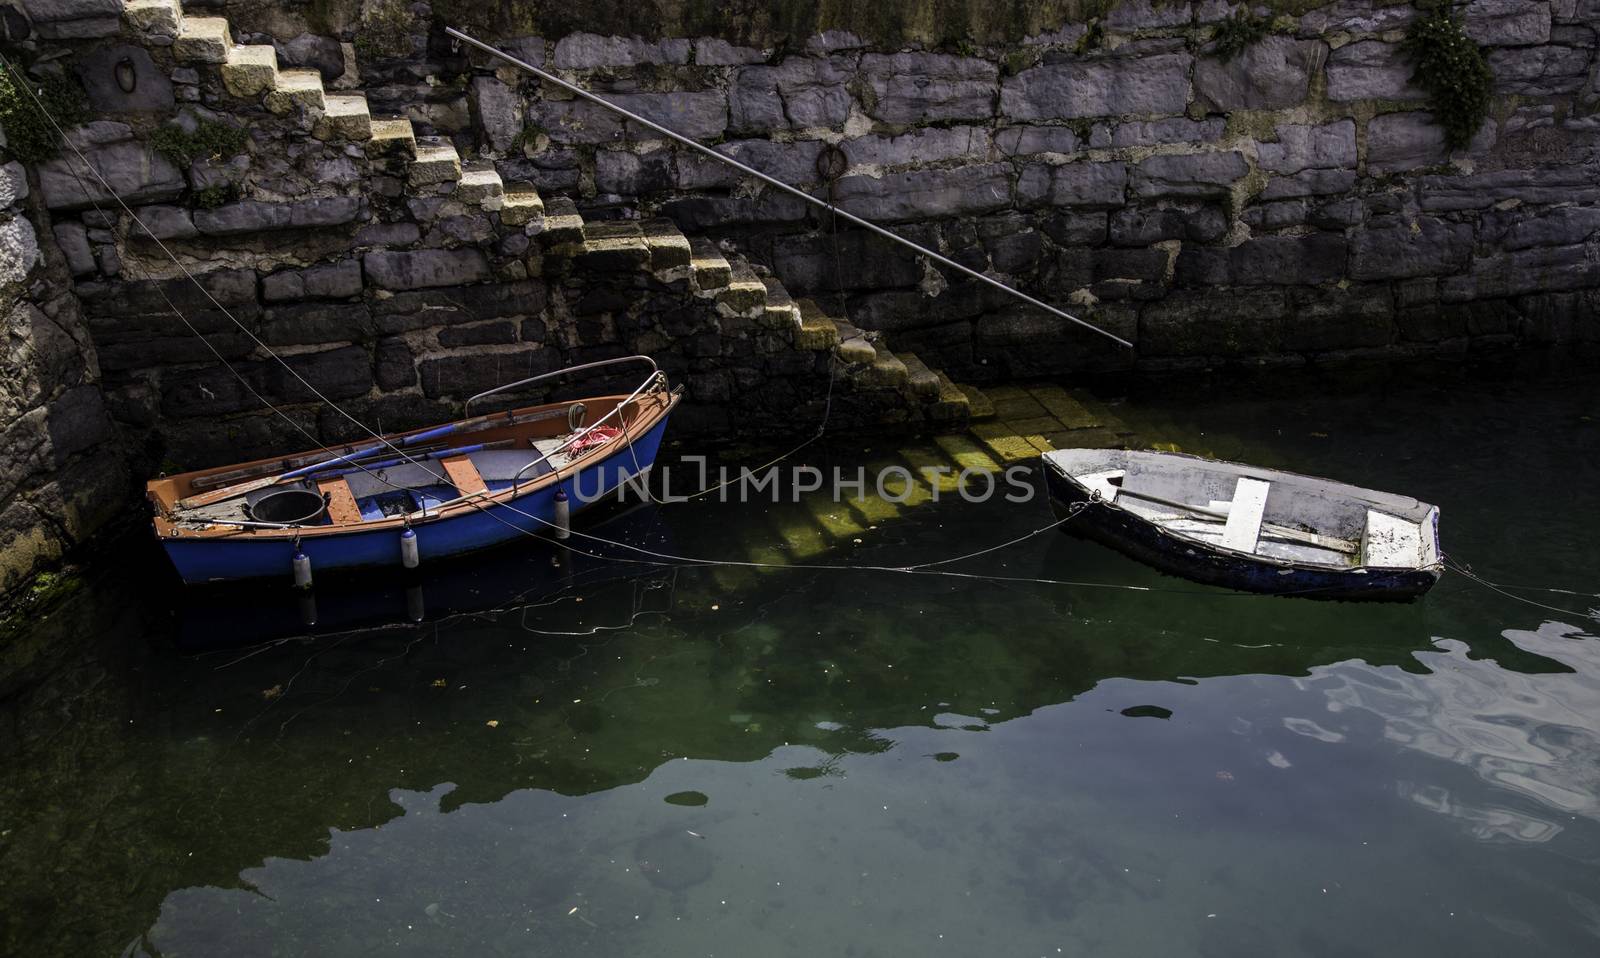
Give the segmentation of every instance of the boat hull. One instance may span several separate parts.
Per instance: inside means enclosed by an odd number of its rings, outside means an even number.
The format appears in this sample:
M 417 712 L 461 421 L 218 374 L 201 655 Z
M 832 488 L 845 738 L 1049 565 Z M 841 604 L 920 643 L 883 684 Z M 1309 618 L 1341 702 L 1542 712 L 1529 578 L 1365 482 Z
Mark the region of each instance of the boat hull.
M 505 543 L 532 534 L 548 536 L 555 524 L 555 484 L 546 484 L 521 496 L 504 500 L 485 500 L 480 507 L 413 524 L 421 565 Z M 271 577 L 290 578 L 296 545 L 290 538 L 227 537 L 223 538 L 166 537 L 160 540 L 184 583 L 193 584 Z M 625 481 L 652 468 L 669 419 L 663 415 L 645 435 L 582 468 L 560 484 L 569 497 L 571 512 L 575 514 L 614 493 Z M 403 568 L 400 536 L 394 529 L 356 530 L 302 538 L 298 549 L 310 559 L 313 575 L 327 571 L 386 567 Z
M 1091 499 L 1088 492 L 1047 461 L 1044 469 L 1053 512 L 1065 521 L 1060 528 L 1069 535 L 1097 542 L 1164 573 L 1207 584 L 1262 594 L 1338 600 L 1410 601 L 1429 591 L 1441 575 L 1437 568 L 1384 570 L 1363 567 L 1342 570 L 1280 560 L 1254 559 L 1235 553 L 1210 550 L 1109 504 Z

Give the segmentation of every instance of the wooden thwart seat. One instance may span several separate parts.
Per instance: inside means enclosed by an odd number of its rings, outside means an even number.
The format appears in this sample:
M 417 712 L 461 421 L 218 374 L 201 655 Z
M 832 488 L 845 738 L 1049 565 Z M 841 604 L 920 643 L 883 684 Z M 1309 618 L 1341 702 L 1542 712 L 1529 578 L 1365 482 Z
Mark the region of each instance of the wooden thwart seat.
M 451 484 L 455 486 L 459 493 L 464 496 L 485 491 L 488 487 L 475 465 L 467 455 L 458 455 L 439 460 L 445 469 Z
M 1370 509 L 1366 512 L 1367 522 L 1363 545 L 1363 564 L 1379 567 L 1413 568 L 1421 564 L 1423 543 L 1421 529 L 1418 523 Z
M 317 488 L 327 499 L 327 513 L 331 521 L 336 524 L 357 523 L 363 521 L 363 516 L 346 479 L 342 477 L 334 477 L 317 481 Z
M 1255 553 L 1262 524 L 1266 500 L 1271 486 L 1269 482 L 1242 476 L 1237 482 L 1234 497 L 1229 509 L 1221 544 L 1226 548 L 1248 553 Z

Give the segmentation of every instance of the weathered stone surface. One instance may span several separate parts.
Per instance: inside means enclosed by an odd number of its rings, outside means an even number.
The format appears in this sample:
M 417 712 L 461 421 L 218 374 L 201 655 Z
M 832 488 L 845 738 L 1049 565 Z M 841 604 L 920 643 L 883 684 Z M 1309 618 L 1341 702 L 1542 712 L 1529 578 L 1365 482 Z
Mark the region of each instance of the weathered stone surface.
M 560 353 L 555 350 L 532 346 L 520 346 L 512 349 L 444 356 L 422 360 L 418 370 L 423 392 L 430 397 L 447 396 L 464 397 L 518 379 L 553 371 L 562 365 Z
M 1478 43 L 1493 46 L 1508 46 L 1541 44 L 1550 40 L 1551 22 L 1550 4 L 1541 0 L 1472 0 L 1465 9 L 1465 33 Z
M 491 148 L 502 152 L 510 149 L 517 136 L 523 131 L 524 113 L 522 102 L 513 89 L 494 76 L 478 76 L 473 78 L 471 89 L 475 117 Z
M 1538 247 L 1498 253 L 1472 261 L 1470 270 L 1466 275 L 1449 277 L 1442 281 L 1440 296 L 1445 303 L 1452 303 L 1531 293 L 1548 293 L 1600 287 L 1600 244 L 1585 244 L 1572 246 Z
M 1419 111 L 1415 112 L 1387 114 L 1376 117 L 1369 123 L 1367 142 L 1367 169 L 1369 173 L 1397 172 L 1437 165 L 1445 161 L 1448 155 L 1444 130 L 1433 122 L 1431 114 Z
M 1157 5 L 1150 0 L 1127 0 L 1114 6 L 1106 15 L 1104 23 L 1108 29 L 1128 32 L 1139 30 L 1188 25 L 1191 17 L 1190 3 L 1184 2 L 1174 2 Z
M 688 39 L 672 38 L 652 42 L 636 37 L 603 36 L 587 33 L 574 33 L 563 37 L 556 45 L 553 63 L 557 69 L 592 69 L 604 67 L 632 67 L 640 63 L 683 64 L 688 62 L 691 45 Z
M 417 384 L 417 374 L 411 351 L 405 340 L 399 337 L 388 337 L 378 342 L 374 351 L 374 369 L 376 381 L 381 388 L 388 390 L 404 389 Z
M 1283 320 L 1288 311 L 1283 291 L 1267 289 L 1246 289 L 1221 298 L 1201 290 L 1175 292 L 1158 302 L 1147 305 L 1139 317 L 1138 340 L 1141 354 L 1155 357 L 1211 355 L 1225 357 L 1273 353 L 1280 348 Z
M 611 94 L 607 97 L 613 103 L 694 139 L 710 139 L 722 135 L 728 126 L 728 104 L 719 90 L 696 92 Z M 602 143 L 624 138 L 624 121 L 615 114 L 596 105 L 580 100 L 543 100 L 534 102 L 529 113 L 546 131 L 553 141 L 563 143 Z M 630 131 L 627 136 L 637 136 L 639 131 Z
M 1404 58 L 1397 43 L 1389 43 L 1377 40 L 1367 40 L 1349 44 L 1333 51 L 1328 58 L 1326 73 L 1329 99 L 1342 102 L 1370 99 L 1399 100 L 1421 100 L 1426 98 L 1426 92 L 1412 83 L 1413 66 Z
M 1277 127 L 1278 143 L 1261 143 L 1257 148 L 1260 169 L 1281 174 L 1293 174 L 1308 169 L 1354 169 L 1357 161 L 1356 128 L 1353 120 L 1346 119 L 1319 126 L 1288 124 Z
M 1063 211 L 1051 215 L 1044 223 L 1044 231 L 1058 244 L 1064 246 L 1087 246 L 1098 245 L 1106 241 L 1108 230 L 1107 220 L 1108 214 L 1104 212 Z
M 86 149 L 90 164 L 100 172 L 115 193 L 130 204 L 157 202 L 177 198 L 187 187 L 183 174 L 167 159 L 133 138 L 98 143 Z M 38 164 L 37 171 L 41 192 L 48 207 L 54 210 L 81 209 L 97 203 L 104 205 L 113 201 L 111 195 L 94 178 L 84 177 L 65 156 L 58 156 Z M 120 124 L 105 124 L 126 131 Z
M 1124 204 L 1129 176 L 1127 164 L 1120 162 L 1092 162 L 1084 161 L 1057 166 L 1033 165 L 1025 167 L 1017 182 L 1017 200 L 1025 205 L 1043 202 L 1050 206 L 1102 207 L 1118 207 Z
M 862 57 L 860 69 L 873 96 L 866 112 L 875 119 L 893 123 L 986 119 L 992 115 L 999 70 L 993 63 L 975 58 L 926 53 L 899 53 L 890 55 L 868 54 Z
M 1590 64 L 1594 56 L 1594 48 L 1552 44 L 1534 47 L 1495 49 L 1486 58 L 1495 77 L 1495 92 L 1541 97 L 1573 93 L 1583 88 L 1588 78 Z
M 339 41 L 331 37 L 303 33 L 286 40 L 270 39 L 283 66 L 315 70 L 325 82 L 332 83 L 343 75 L 345 68 L 343 52 Z
M 182 207 L 165 205 L 153 205 L 139 208 L 135 210 L 139 223 L 144 224 L 142 230 L 137 223 L 132 226 L 131 232 L 135 237 L 150 236 L 161 240 L 194 238 L 199 234 L 188 210 Z
M 1204 57 L 1195 65 L 1195 94 L 1224 111 L 1247 109 L 1283 109 L 1303 102 L 1309 89 L 1310 78 L 1321 66 L 1327 55 L 1327 47 L 1319 41 L 1306 41 L 1275 35 L 1251 45 L 1227 62 L 1215 57 Z
M 1326 288 L 1295 292 L 1291 299 L 1291 309 L 1282 326 L 1282 346 L 1285 350 L 1314 353 L 1385 346 L 1394 338 L 1394 307 L 1387 287 L 1380 285 Z
M 265 44 L 252 45 L 236 45 L 230 49 L 220 71 L 224 86 L 232 95 L 239 97 L 252 97 L 273 89 L 277 81 L 277 54 L 272 46 Z
M 288 301 L 306 298 L 345 298 L 360 295 L 362 288 L 362 273 L 360 264 L 355 258 L 338 263 L 299 270 L 285 270 L 262 277 L 262 298 L 268 302 Z
M 1133 180 L 1134 193 L 1147 198 L 1170 197 L 1219 198 L 1229 195 L 1233 183 L 1248 172 L 1248 164 L 1239 152 L 1226 152 L 1185 155 L 1156 155 L 1141 161 L 1135 169 Z
M 1261 200 L 1274 200 L 1305 196 L 1339 194 L 1351 190 L 1357 178 L 1355 171 L 1337 170 L 1318 170 L 1314 169 L 1288 176 L 1276 176 L 1269 179 L 1260 196 Z
M 148 52 L 142 47 L 126 44 L 114 44 L 83 55 L 74 66 L 74 71 L 82 83 L 91 105 L 98 113 L 167 113 L 173 109 L 175 102 L 172 85 L 165 73 L 157 69 Z M 125 60 L 133 72 L 135 86 L 133 92 L 124 92 L 116 78 L 116 69 Z
M 73 276 L 81 276 L 93 274 L 97 268 L 93 253 L 88 243 L 85 229 L 80 223 L 72 222 L 54 224 L 52 232 Z
M 1271 236 L 1254 238 L 1232 248 L 1186 246 L 1179 255 L 1176 268 L 1176 280 L 1179 286 L 1214 286 L 1218 285 L 1273 286 L 1334 282 L 1343 278 L 1346 256 L 1346 240 L 1342 235 L 1315 233 L 1304 236 Z
M 23 0 L 22 7 L 35 23 L 55 22 L 107 16 L 120 16 L 122 9 L 121 0 Z
M 986 212 L 1010 205 L 1010 185 L 1007 166 L 1000 164 L 986 165 L 886 174 L 881 177 L 847 176 L 838 181 L 835 194 L 840 207 L 868 219 L 921 219 Z
M 991 145 L 988 131 L 980 127 L 961 126 L 945 128 L 918 129 L 898 136 L 868 135 L 844 142 L 843 147 L 852 166 L 864 165 L 877 167 L 907 165 L 914 163 L 928 164 L 960 158 L 987 158 Z M 815 179 L 814 169 L 805 179 Z
M 1074 131 L 1067 126 L 1016 126 L 1003 129 L 994 134 L 994 144 L 1004 155 L 1019 156 L 1047 153 L 1065 154 L 1075 152 L 1083 145 Z
M 1111 244 L 1121 246 L 1148 246 L 1161 241 L 1177 239 L 1203 243 L 1217 242 L 1226 234 L 1228 226 L 1227 217 L 1222 210 L 1214 206 L 1188 206 L 1184 207 L 1132 207 L 1115 212 L 1110 216 L 1109 233 Z
M 315 228 L 339 225 L 353 221 L 360 209 L 360 200 L 355 197 L 323 197 L 292 203 L 266 203 L 258 201 L 243 201 L 208 210 L 196 210 L 193 215 L 194 225 L 202 233 L 209 235 L 234 235 L 254 232 L 296 228 Z
M 1484 209 L 1501 202 L 1516 200 L 1529 204 L 1590 203 L 1600 202 L 1600 165 L 1591 164 L 1587 166 L 1534 170 L 1509 170 L 1460 176 L 1425 176 L 1419 180 L 1418 195 L 1423 209 L 1438 212 Z
M 762 139 L 730 141 L 716 146 L 716 151 L 791 185 L 809 185 L 817 179 L 815 163 L 824 142 L 815 140 L 802 140 L 785 142 Z M 676 184 L 679 189 L 691 190 L 732 188 L 746 176 L 726 165 L 697 154 L 679 153 L 676 166 Z
M 1517 250 L 1537 246 L 1558 246 L 1600 242 L 1600 206 L 1556 208 L 1531 216 L 1525 214 L 1516 217 L 1499 241 L 1500 246 L 1509 250 Z
M 20 162 L 12 161 L 0 166 L 0 211 L 19 203 L 29 195 L 26 171 Z
M 1247 207 L 1240 216 L 1240 220 L 1257 233 L 1266 232 L 1303 224 L 1308 221 L 1310 209 L 1309 199 L 1300 198 L 1268 202 Z
M 1424 215 L 1411 220 L 1397 216 L 1375 217 L 1353 237 L 1350 258 L 1350 275 L 1357 280 L 1394 279 L 1451 273 L 1464 268 L 1472 255 L 1473 233 L 1470 225 L 1452 223 Z
M 761 63 L 767 58 L 764 51 L 752 48 L 735 46 L 719 38 L 702 38 L 695 41 L 694 50 L 695 64 L 705 66 L 728 66 Z
M 1219 116 L 1196 121 L 1183 116 L 1155 120 L 1123 122 L 1107 129 L 1097 125 L 1090 146 L 1119 148 L 1156 146 L 1181 143 L 1198 144 L 1215 141 L 1223 137 L 1227 123 Z M 1107 135 L 1101 136 L 1103 128 Z
M 394 290 L 411 290 L 479 282 L 490 277 L 488 265 L 482 253 L 471 249 L 443 250 L 432 249 L 410 252 L 369 252 L 363 256 L 363 267 L 369 281 L 384 288 Z
M 22 282 L 39 260 L 39 252 L 36 235 L 32 225 L 25 217 L 18 216 L 0 221 L 0 286 Z
M 1175 53 L 1129 59 L 1113 59 L 1045 65 L 1025 70 L 1002 82 L 1001 114 L 1015 120 L 1038 120 L 1134 114 L 1182 113 L 1188 104 L 1190 91 L 1189 72 L 1193 60 L 1188 54 Z
M 1304 14 L 1300 21 L 1302 34 L 1316 35 L 1333 33 L 1374 34 L 1403 28 L 1416 18 L 1417 10 L 1409 4 L 1387 5 L 1374 4 L 1371 0 L 1338 0 Z
M 661 149 L 642 154 L 626 150 L 597 150 L 595 160 L 595 187 L 598 192 L 628 195 L 641 195 L 664 191 L 672 186 L 672 156 L 669 150 Z M 721 169 L 733 171 L 718 164 Z M 708 165 L 715 161 L 705 160 Z
M 790 128 L 839 127 L 848 117 L 852 100 L 846 86 L 851 77 L 848 65 L 830 58 L 791 57 L 776 66 L 751 66 L 739 70 L 730 89 L 728 105 L 732 129 L 744 132 L 761 133 Z

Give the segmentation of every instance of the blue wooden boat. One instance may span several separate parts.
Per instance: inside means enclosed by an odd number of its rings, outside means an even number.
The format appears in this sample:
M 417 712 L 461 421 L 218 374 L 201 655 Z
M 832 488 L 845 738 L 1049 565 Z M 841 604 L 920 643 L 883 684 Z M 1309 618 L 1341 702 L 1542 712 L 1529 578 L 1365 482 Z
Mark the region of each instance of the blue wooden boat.
M 1442 563 L 1438 537 L 1439 508 L 1411 498 L 1280 471 L 1174 453 L 1069 448 L 1044 454 L 1043 461 L 1051 503 L 1066 533 L 1097 541 L 1171 575 L 1249 592 L 1331 599 L 1408 600 L 1424 594 L 1440 578 Z
M 636 356 L 587 364 L 507 384 L 468 399 L 464 414 L 479 400 L 559 376 L 626 362 L 647 363 L 650 375 L 631 393 L 517 408 L 357 443 L 160 478 L 146 484 L 157 536 L 186 584 L 281 576 L 307 586 L 313 572 L 378 567 L 411 568 L 532 534 L 565 537 L 571 515 L 618 493 L 619 487 L 651 469 L 678 396 L 648 357 Z

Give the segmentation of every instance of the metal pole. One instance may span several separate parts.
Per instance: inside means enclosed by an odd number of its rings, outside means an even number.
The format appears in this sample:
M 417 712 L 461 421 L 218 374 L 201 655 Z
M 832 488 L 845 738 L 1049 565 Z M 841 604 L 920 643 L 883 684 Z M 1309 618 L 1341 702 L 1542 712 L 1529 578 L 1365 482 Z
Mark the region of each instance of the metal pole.
M 887 239 L 909 248 L 934 261 L 1003 291 L 1023 301 L 1115 341 L 1125 347 L 1134 348 L 1132 343 L 1026 294 L 995 279 L 921 246 L 895 233 L 839 208 L 619 106 L 578 86 L 478 40 L 452 27 L 446 27 L 447 34 L 578 96 L 599 105 L 664 136 L 745 173 Z

